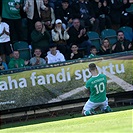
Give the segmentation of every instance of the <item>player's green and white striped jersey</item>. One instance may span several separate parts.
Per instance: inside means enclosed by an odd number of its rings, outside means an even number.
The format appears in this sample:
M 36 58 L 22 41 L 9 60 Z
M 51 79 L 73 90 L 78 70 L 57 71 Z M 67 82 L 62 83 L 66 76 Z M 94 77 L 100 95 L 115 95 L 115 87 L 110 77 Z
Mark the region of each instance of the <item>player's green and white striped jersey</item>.
M 86 88 L 90 90 L 90 101 L 95 103 L 102 102 L 106 100 L 106 92 L 107 80 L 105 75 L 103 74 L 99 74 L 96 76 L 92 76 L 86 83 Z

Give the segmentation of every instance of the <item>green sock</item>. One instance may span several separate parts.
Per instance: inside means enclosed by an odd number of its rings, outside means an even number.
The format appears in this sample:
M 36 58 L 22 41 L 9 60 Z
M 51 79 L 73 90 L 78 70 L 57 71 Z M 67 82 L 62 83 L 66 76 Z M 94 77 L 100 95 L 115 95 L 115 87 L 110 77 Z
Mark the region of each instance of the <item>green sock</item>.
M 91 112 L 90 111 L 86 111 L 83 113 L 87 116 L 91 115 Z

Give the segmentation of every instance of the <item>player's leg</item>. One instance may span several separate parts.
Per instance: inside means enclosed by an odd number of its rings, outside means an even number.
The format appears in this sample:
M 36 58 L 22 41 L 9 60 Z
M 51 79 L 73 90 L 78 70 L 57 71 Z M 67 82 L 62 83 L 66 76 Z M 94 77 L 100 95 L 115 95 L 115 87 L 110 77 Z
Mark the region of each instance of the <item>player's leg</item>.
M 108 98 L 105 98 L 107 99 L 103 102 L 102 103 L 101 107 L 100 107 L 102 112 L 109 113 L 107 112 L 112 112 L 112 110 L 108 104 Z
M 97 104 L 92 102 L 89 100 L 85 103 L 85 104 L 82 111 L 82 115 L 87 116 L 96 114 L 96 111 L 95 113 L 94 109 L 97 108 Z

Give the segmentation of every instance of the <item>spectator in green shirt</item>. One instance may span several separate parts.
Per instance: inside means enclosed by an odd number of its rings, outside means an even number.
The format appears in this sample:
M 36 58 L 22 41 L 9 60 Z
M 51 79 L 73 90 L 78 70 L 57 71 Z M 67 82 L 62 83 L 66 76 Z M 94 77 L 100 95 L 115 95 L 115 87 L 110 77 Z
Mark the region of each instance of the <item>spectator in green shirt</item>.
M 90 51 L 91 54 L 87 57 L 92 58 L 94 58 L 98 57 L 97 54 L 98 52 L 95 46 L 92 45 Z
M 21 68 L 27 65 L 28 65 L 29 61 L 24 61 L 21 57 L 20 59 L 19 51 L 14 51 L 13 53 L 13 57 L 10 61 L 8 65 L 9 69 L 17 68 Z

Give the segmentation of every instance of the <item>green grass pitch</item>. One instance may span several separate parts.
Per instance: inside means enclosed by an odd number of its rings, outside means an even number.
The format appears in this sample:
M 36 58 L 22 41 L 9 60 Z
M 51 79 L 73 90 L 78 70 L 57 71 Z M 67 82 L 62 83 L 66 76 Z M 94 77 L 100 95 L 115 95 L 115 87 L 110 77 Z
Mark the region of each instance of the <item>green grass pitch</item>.
M 0 133 L 88 133 L 86 132 L 95 133 L 120 133 L 132 133 L 133 131 L 133 111 L 131 108 L 130 110 L 114 112 L 104 114 L 100 114 L 91 116 L 81 117 L 69 119 L 55 121 L 49 122 L 40 123 L 36 124 L 22 126 L 18 127 L 14 127 L 3 129 L 0 130 Z

